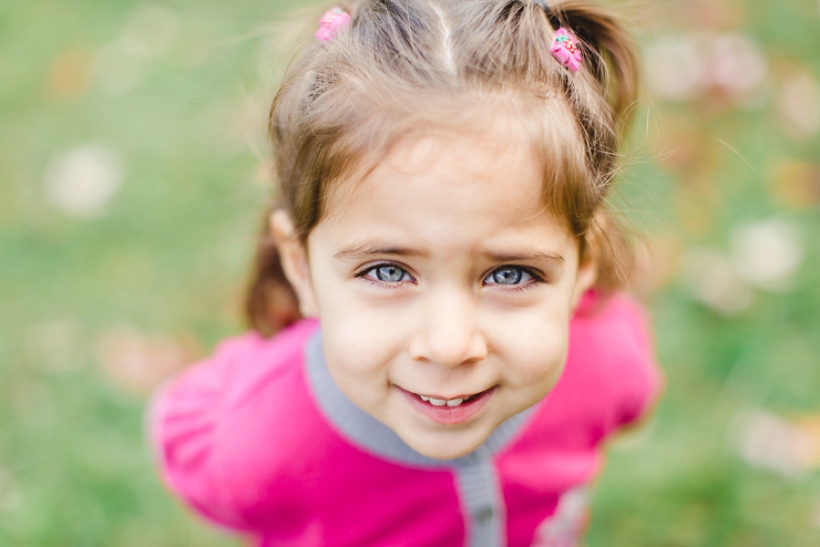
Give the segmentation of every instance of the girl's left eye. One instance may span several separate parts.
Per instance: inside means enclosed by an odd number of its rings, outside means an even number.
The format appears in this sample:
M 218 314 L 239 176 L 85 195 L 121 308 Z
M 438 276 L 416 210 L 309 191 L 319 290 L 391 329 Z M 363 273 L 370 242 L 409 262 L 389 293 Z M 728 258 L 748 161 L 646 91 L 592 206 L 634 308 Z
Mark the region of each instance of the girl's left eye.
M 412 279 L 408 272 L 402 268 L 396 265 L 387 264 L 383 264 L 371 268 L 361 273 L 360 276 L 369 278 L 380 282 L 392 284 L 410 280 Z
M 515 285 L 519 285 L 536 280 L 535 276 L 525 269 L 520 267 L 512 266 L 502 266 L 492 271 L 485 279 L 485 284 L 504 285 L 510 286 Z

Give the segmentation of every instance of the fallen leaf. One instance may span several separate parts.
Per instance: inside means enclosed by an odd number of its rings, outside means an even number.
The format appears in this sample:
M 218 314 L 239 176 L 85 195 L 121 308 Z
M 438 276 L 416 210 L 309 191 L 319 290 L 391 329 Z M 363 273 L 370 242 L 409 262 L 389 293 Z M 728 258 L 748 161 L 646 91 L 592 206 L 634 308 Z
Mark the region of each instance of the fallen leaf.
M 47 86 L 50 95 L 58 99 L 76 99 L 82 96 L 88 88 L 92 77 L 92 65 L 90 53 L 82 48 L 72 48 L 61 52 L 53 61 L 48 74 Z
M 173 337 L 165 335 L 148 335 L 130 326 L 113 326 L 100 333 L 97 345 L 98 363 L 104 375 L 111 383 L 127 392 L 140 395 L 146 395 L 150 393 L 166 380 L 182 370 L 200 355 L 199 347 L 191 336 L 184 335 Z

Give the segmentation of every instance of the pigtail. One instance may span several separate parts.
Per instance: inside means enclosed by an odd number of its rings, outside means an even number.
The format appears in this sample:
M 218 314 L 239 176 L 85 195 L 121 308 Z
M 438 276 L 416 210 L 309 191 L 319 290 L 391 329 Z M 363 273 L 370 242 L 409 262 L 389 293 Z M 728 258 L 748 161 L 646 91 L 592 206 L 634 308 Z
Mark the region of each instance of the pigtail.
M 606 8 L 580 0 L 566 0 L 551 7 L 541 0 L 535 2 L 543 9 L 550 24 L 555 29 L 562 27 L 570 29 L 580 39 L 587 68 L 604 90 L 616 121 L 622 133 L 629 125 L 639 91 L 640 74 L 636 47 L 621 18 Z
M 250 277 L 245 294 L 244 310 L 246 319 L 251 328 L 266 336 L 272 335 L 300 319 L 301 316 L 296 295 L 292 287 L 285 277 L 277 247 L 270 231 L 269 221 L 273 208 L 269 208 L 264 216 L 263 223 L 257 243 L 255 255 Z
M 586 145 L 589 170 L 597 196 L 595 205 L 589 212 L 590 216 L 578 224 L 586 227 L 582 233 L 582 252 L 594 258 L 598 269 L 596 288 L 606 294 L 628 285 L 634 270 L 634 250 L 632 234 L 609 206 L 606 199 L 616 172 L 621 143 L 630 126 L 640 86 L 639 64 L 635 45 L 619 17 L 605 8 L 580 0 L 567 0 L 551 6 L 543 0 L 534 0 L 544 13 L 553 30 L 563 27 L 568 29 L 578 38 L 582 50 L 584 70 L 588 72 L 599 91 L 592 94 L 600 99 L 580 99 L 585 87 L 564 72 L 563 89 L 578 121 Z M 595 108 L 596 102 L 606 104 L 601 108 Z M 575 76 L 583 80 L 583 74 L 579 73 Z
M 633 240 L 634 234 L 624 226 L 623 221 L 608 206 L 602 205 L 595 213 L 584 238 L 587 244 L 588 252 L 595 258 L 597 270 L 597 277 L 595 286 L 602 294 L 606 295 L 630 285 L 635 273 L 635 248 Z

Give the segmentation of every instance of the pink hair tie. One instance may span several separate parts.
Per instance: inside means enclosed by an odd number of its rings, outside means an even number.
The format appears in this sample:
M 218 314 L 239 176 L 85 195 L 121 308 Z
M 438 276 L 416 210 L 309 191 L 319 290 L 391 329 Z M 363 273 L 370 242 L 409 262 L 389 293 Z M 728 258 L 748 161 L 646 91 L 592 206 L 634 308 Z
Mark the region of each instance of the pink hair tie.
M 323 42 L 330 42 L 335 38 L 339 30 L 348 24 L 351 18 L 350 14 L 338 7 L 333 7 L 326 11 L 321 17 L 319 27 L 315 35 L 316 39 Z
M 551 52 L 554 58 L 563 66 L 567 68 L 574 73 L 579 70 L 582 60 L 582 54 L 580 48 L 574 35 L 562 27 L 556 30 L 551 46 Z

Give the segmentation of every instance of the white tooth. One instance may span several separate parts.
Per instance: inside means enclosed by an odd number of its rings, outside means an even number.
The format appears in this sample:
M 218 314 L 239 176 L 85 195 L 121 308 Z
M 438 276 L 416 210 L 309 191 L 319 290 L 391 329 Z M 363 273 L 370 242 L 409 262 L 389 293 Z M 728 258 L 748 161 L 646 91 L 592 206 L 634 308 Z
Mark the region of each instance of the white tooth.
M 447 403 L 446 402 L 445 400 L 441 399 L 430 398 L 429 401 L 432 405 L 437 406 L 443 406 Z
M 455 407 L 460 405 L 464 400 L 463 398 L 455 398 L 457 399 L 448 400 L 446 404 L 447 404 L 448 407 Z
M 431 399 L 430 398 L 423 395 L 420 395 L 420 397 L 423 401 L 427 402 Z

